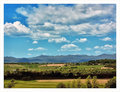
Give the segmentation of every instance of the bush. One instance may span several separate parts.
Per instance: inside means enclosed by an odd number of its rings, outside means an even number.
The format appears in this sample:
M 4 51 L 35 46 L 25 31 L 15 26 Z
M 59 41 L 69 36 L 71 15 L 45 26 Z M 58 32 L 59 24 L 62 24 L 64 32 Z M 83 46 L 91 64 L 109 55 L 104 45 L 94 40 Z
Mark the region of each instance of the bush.
M 61 83 L 60 82 L 57 86 L 57 88 L 66 88 L 65 84 Z
M 81 88 L 81 83 L 80 79 L 82 78 L 78 78 L 77 83 L 77 88 Z
M 108 81 L 105 86 L 107 88 L 116 88 L 116 77 L 114 77 Z
M 72 88 L 75 88 L 75 80 L 73 80 L 72 84 Z
M 92 88 L 92 85 L 90 81 L 91 78 L 90 75 L 89 75 L 86 80 L 87 80 L 86 83 L 87 88 Z
M 68 81 L 67 86 L 67 88 L 70 88 L 70 83 Z
M 8 88 L 11 88 L 15 86 L 15 80 L 13 78 L 8 85 Z
M 97 77 L 95 76 L 93 76 L 92 85 L 93 88 L 98 88 Z

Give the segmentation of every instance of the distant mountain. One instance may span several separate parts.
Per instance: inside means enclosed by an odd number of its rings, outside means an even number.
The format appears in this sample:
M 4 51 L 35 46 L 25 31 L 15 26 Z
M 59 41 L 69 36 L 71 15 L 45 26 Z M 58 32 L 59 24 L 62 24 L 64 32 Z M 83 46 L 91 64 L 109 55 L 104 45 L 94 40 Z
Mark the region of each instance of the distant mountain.
M 83 62 L 91 60 L 107 59 L 116 59 L 116 54 L 103 54 L 101 55 L 95 56 L 81 55 L 67 55 L 63 56 L 65 55 L 55 56 L 51 56 L 43 55 L 35 57 L 29 58 L 22 58 L 8 57 L 4 57 L 4 62 L 7 63 L 15 63 L 26 62 L 30 62 L 35 63 L 33 62 L 42 63 L 59 63 L 74 62 Z

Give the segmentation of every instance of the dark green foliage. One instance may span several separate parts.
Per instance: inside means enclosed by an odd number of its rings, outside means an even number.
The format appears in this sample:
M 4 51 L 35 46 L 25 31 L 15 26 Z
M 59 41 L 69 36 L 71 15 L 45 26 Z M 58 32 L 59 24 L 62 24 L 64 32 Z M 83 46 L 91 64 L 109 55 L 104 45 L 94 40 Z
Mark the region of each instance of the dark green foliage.
M 108 88 L 116 88 L 116 77 L 114 77 L 106 83 L 105 87 Z
M 60 88 L 66 88 L 65 84 L 61 83 L 60 83 L 55 87 Z
M 9 65 L 5 64 L 4 80 L 5 79 L 13 79 L 13 78 L 17 80 L 28 80 L 45 79 L 69 79 L 74 78 L 76 79 L 80 77 L 82 78 L 86 78 L 89 74 L 91 77 L 96 76 L 98 77 L 96 78 L 113 78 L 113 76 L 116 76 L 116 71 L 115 67 L 114 69 L 102 69 L 100 68 L 105 66 L 103 65 L 104 63 L 106 67 L 113 65 L 115 65 L 116 61 L 114 60 L 108 59 L 105 59 L 101 60 L 96 60 L 90 61 L 83 63 L 65 63 L 66 66 L 61 66 L 63 67 L 57 66 L 40 66 L 42 65 L 46 65 L 51 63 L 44 63 L 40 64 L 36 63 L 17 63 L 16 65 L 22 66 L 20 67 L 17 66 L 12 69 L 11 68 L 10 66 L 9 68 L 10 63 Z
M 116 62 L 116 60 L 112 59 L 102 59 L 98 60 L 92 60 L 87 62 L 83 62 L 83 64 L 91 65 L 95 65 L 102 64 L 100 65 L 111 64 L 115 64 Z
M 90 81 L 91 78 L 90 75 L 86 78 L 86 87 L 88 88 L 92 88 L 92 85 Z

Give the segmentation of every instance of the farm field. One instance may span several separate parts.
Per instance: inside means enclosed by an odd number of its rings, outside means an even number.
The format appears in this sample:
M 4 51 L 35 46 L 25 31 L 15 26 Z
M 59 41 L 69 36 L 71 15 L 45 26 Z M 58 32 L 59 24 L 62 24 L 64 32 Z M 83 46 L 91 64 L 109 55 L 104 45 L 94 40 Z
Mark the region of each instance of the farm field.
M 4 82 L 5 88 L 12 88 L 10 87 L 17 88 L 57 88 L 55 87 L 59 88 L 59 84 L 61 89 L 62 86 L 63 88 L 69 86 L 68 88 L 79 88 L 76 86 L 81 85 L 80 88 L 88 88 L 86 83 L 90 84 L 92 85 L 97 83 L 98 84 L 97 87 L 100 88 L 105 88 L 107 83 L 112 81 L 114 80 L 115 82 L 116 70 L 116 65 L 115 60 L 100 60 L 96 61 L 90 61 L 82 63 L 5 63 L 4 66 L 4 77 L 5 81 Z M 92 87 L 91 85 L 90 87 Z M 87 82 L 88 81 L 90 82 Z
M 61 82 L 65 84 L 67 86 L 68 83 L 72 83 L 73 81 L 77 81 L 77 79 L 56 79 L 52 80 L 38 80 L 26 81 L 16 80 L 15 82 L 15 86 L 12 88 L 56 88 L 57 84 L 61 83 Z M 106 83 L 111 79 L 97 79 L 98 84 L 99 82 L 99 87 L 102 88 L 105 86 L 105 82 Z M 81 79 L 81 83 L 84 84 L 85 84 L 86 80 L 87 79 Z M 5 85 L 7 85 L 10 81 L 11 80 L 5 80 Z M 81 86 L 84 88 L 87 86 L 85 85 Z M 78 88 L 76 86 L 78 85 L 76 84 L 75 83 L 75 88 Z M 92 78 L 90 81 L 92 82 Z

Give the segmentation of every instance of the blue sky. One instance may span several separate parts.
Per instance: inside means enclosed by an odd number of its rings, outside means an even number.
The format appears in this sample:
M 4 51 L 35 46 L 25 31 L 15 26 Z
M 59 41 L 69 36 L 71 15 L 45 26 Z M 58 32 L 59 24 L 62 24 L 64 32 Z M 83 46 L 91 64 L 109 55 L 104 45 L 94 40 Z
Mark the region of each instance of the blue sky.
M 115 48 L 116 50 L 116 7 L 115 5 L 105 4 L 101 5 L 97 4 L 86 4 L 76 5 L 68 4 L 70 5 L 64 4 L 55 4 L 51 5 L 46 4 L 42 5 L 32 4 L 5 4 L 4 7 L 4 34 L 5 32 L 4 41 L 4 55 L 6 56 L 21 57 L 32 57 L 42 55 L 67 55 L 71 54 L 74 55 L 78 54 L 83 55 L 94 55 L 107 54 L 111 54 L 116 53 Z

